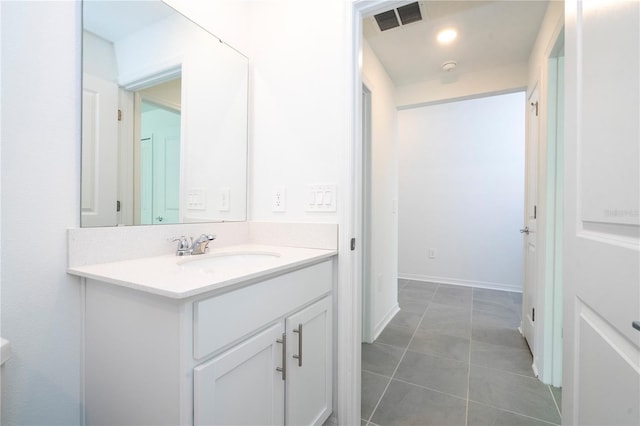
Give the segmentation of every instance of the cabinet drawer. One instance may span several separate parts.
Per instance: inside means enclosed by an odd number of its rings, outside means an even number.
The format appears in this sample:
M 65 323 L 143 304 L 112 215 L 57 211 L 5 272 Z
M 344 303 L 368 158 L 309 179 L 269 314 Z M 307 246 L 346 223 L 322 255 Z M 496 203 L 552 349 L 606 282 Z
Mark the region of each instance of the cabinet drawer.
M 305 304 L 331 291 L 332 283 L 332 260 L 318 264 L 208 299 L 194 302 L 194 358 L 199 359 L 228 345 Z

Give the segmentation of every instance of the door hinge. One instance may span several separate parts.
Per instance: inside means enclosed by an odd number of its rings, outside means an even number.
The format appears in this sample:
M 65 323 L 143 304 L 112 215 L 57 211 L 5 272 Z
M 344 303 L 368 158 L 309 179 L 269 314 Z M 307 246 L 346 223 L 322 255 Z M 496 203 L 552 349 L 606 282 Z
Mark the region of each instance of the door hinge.
M 538 101 L 534 102 L 536 103 L 531 102 L 531 106 L 534 107 L 535 107 L 535 114 L 537 118 L 538 114 Z
M 535 322 L 535 308 L 532 307 L 532 322 Z
M 118 121 L 122 121 L 122 111 L 119 109 L 118 108 L 117 117 Z
M 119 212 L 121 211 L 121 203 L 118 199 L 116 205 L 116 211 Z
M 354 251 L 356 247 L 356 240 L 355 238 L 351 238 L 350 245 L 351 252 L 352 251 Z

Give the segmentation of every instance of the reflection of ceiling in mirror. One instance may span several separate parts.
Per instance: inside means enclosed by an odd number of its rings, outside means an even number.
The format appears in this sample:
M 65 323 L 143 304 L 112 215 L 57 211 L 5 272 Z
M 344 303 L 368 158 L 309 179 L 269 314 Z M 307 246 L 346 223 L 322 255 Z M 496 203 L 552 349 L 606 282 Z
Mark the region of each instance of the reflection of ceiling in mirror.
M 83 28 L 109 41 L 114 42 L 146 26 L 161 20 L 176 12 L 161 1 L 115 1 L 93 0 L 83 0 Z

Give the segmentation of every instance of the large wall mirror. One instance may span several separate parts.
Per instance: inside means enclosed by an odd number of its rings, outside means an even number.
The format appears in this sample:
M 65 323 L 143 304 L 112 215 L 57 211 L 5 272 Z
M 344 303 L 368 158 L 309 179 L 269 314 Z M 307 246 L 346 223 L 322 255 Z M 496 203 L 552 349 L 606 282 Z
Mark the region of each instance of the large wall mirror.
M 161 1 L 83 0 L 83 64 L 81 221 L 82 227 L 225 221 L 245 221 L 247 212 L 247 135 L 248 59 Z

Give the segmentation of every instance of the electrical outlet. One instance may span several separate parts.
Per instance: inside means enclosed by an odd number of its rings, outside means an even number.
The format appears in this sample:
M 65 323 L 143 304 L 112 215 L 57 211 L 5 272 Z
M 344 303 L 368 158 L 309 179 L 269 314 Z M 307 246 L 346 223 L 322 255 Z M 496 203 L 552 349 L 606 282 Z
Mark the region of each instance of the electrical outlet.
M 429 248 L 428 253 L 428 258 L 431 259 L 435 259 L 436 257 L 436 249 L 434 248 Z
M 285 192 L 284 187 L 274 187 L 272 194 L 272 212 L 285 212 Z

